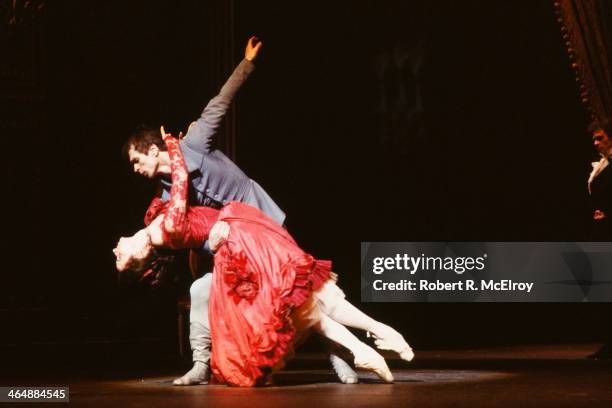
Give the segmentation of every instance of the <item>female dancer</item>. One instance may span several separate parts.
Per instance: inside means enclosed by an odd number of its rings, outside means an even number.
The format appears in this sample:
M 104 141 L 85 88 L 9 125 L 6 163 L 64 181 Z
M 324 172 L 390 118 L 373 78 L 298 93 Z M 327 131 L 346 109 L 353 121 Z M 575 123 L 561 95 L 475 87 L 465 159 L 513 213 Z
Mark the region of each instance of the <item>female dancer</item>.
M 407 362 L 413 358 L 412 350 L 398 332 L 364 314 L 346 300 L 343 293 L 335 284 L 336 276 L 331 270 L 331 262 L 317 260 L 299 248 L 288 232 L 257 209 L 238 202 L 229 203 L 220 211 L 207 207 L 187 206 L 188 175 L 177 140 L 162 132 L 171 159 L 172 177 L 171 199 L 164 204 L 158 199 L 152 203 L 145 218 L 147 227 L 128 238 L 121 238 L 115 250 L 118 271 L 145 270 L 155 263 L 157 248 L 169 248 L 174 249 L 200 247 L 207 238 L 216 255 L 209 309 L 213 349 L 211 359 L 212 372 L 216 381 L 241 386 L 251 386 L 265 383 L 273 371 L 282 367 L 287 357 L 292 354 L 293 346 L 310 328 L 351 350 L 356 367 L 371 370 L 387 383 L 394 380 L 383 357 L 370 347 L 358 340 L 345 326 L 364 330 L 373 336 L 379 349 L 396 351 Z

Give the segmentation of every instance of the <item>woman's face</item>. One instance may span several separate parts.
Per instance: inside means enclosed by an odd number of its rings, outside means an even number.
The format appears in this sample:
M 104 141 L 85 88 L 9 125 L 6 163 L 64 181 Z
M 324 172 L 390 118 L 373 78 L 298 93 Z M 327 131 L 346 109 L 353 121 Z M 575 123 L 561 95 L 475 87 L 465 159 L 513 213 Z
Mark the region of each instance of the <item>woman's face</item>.
M 131 237 L 121 237 L 116 247 L 113 251 L 116 257 L 116 266 L 118 271 L 122 271 L 134 260 L 145 259 L 149 254 L 152 248 L 146 229 L 142 229 Z

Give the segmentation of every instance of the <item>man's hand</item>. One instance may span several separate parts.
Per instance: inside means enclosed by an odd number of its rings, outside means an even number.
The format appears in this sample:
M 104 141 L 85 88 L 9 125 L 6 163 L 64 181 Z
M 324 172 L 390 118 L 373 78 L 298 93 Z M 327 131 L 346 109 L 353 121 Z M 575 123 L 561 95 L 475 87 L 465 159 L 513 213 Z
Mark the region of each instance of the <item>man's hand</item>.
M 246 59 L 252 62 L 256 59 L 259 51 L 262 46 L 262 43 L 257 37 L 253 36 L 248 39 L 247 45 L 245 49 L 245 59 Z
M 597 208 L 594 212 L 593 216 L 593 220 L 598 221 L 600 221 L 606 218 L 606 216 L 604 212 L 598 209 Z
M 209 234 L 208 241 L 210 249 L 214 252 L 226 241 L 229 234 L 230 229 L 228 223 L 224 221 L 217 221 L 213 226 Z

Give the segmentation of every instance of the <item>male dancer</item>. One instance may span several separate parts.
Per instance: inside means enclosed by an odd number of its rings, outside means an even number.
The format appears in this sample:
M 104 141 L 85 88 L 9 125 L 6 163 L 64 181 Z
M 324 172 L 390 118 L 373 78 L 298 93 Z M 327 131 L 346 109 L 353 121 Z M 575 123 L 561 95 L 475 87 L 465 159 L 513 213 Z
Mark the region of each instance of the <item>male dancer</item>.
M 588 180 L 588 190 L 593 211 L 591 240 L 598 241 L 612 241 L 612 173 L 610 162 L 612 159 L 612 138 L 610 138 L 612 127 L 608 119 L 602 119 L 602 120 L 592 122 L 588 129 L 591 134 L 593 145 L 600 155 L 600 161 L 591 163 L 593 168 Z M 589 356 L 589 358 L 598 359 L 612 359 L 612 342 L 611 335 L 606 314 L 602 319 L 601 325 L 606 338 L 603 346 L 597 351 Z
M 234 71 L 217 96 L 210 100 L 199 119 L 190 125 L 186 135 L 181 141 L 180 145 L 190 177 L 190 199 L 192 204 L 219 208 L 230 201 L 239 201 L 259 208 L 279 224 L 284 224 L 285 214 L 259 184 L 249 178 L 228 158 L 221 151 L 211 148 L 210 143 L 218 128 L 236 93 L 254 69 L 253 60 L 255 60 L 262 45 L 255 37 L 250 37 L 245 50 L 245 58 Z M 190 342 L 193 353 L 194 367 L 182 377 L 175 380 L 174 385 L 189 385 L 200 384 L 208 380 L 211 343 L 208 316 L 208 301 L 212 275 L 208 273 L 201 278 L 194 281 L 190 289 L 191 302 L 190 323 Z M 162 190 L 162 199 L 168 199 L 171 185 L 168 179 L 170 172 L 169 158 L 159 130 L 150 128 L 141 128 L 131 135 L 125 145 L 126 152 L 135 172 L 149 178 L 161 176 Z M 357 383 L 357 375 L 347 363 L 336 355 L 332 354 L 330 359 L 335 370 L 341 381 L 345 383 Z

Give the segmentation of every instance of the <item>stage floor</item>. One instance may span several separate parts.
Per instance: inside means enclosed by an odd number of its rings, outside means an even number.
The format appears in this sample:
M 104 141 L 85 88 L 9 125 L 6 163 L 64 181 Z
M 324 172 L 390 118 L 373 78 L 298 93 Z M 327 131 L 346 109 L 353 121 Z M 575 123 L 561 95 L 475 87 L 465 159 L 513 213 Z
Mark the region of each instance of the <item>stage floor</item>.
M 52 376 L 33 373 L 10 380 L 3 379 L 1 385 L 65 385 L 70 387 L 70 405 L 78 406 L 125 407 L 181 407 L 248 408 L 263 407 L 267 408 L 384 407 L 522 407 L 556 407 L 612 407 L 612 362 L 589 361 L 583 357 L 597 349 L 597 345 L 533 346 L 473 350 L 416 352 L 418 360 L 410 364 L 394 360 L 389 362 L 396 380 L 394 384 L 380 383 L 372 374 L 360 372 L 360 384 L 344 385 L 336 382 L 331 370 L 327 369 L 324 356 L 319 354 L 301 354 L 290 368 L 275 375 L 276 386 L 261 388 L 232 388 L 218 385 L 210 386 L 174 387 L 171 383 L 173 378 L 181 373 L 174 368 L 170 371 L 122 372 L 85 376 L 58 371 Z

